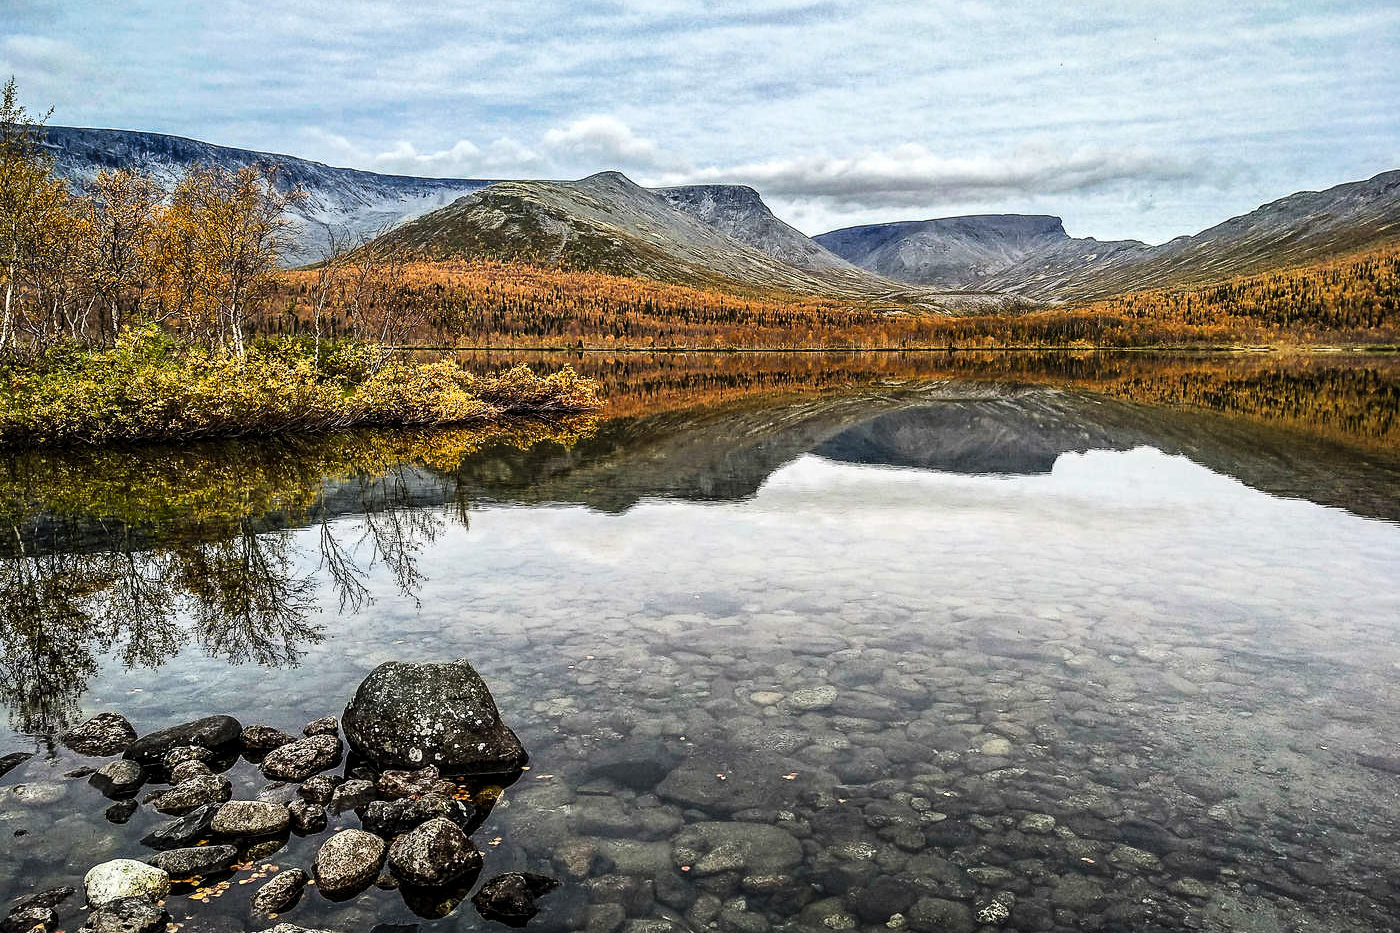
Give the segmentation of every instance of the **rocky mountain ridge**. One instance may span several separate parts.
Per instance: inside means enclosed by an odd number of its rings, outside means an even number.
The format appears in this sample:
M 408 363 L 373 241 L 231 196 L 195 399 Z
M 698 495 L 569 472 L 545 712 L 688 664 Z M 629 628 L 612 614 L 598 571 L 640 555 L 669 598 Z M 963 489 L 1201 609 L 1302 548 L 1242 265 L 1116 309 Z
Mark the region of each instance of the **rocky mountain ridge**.
M 1102 241 L 1069 237 L 1056 217 L 1012 215 L 948 218 L 847 228 L 816 236 L 816 241 L 854 264 L 896 280 L 942 288 L 968 288 L 1024 295 L 1042 301 L 1097 299 L 1144 289 L 1191 287 L 1333 257 L 1400 238 L 1400 170 L 1318 191 L 1298 192 L 1206 229 L 1153 247 L 1136 241 Z

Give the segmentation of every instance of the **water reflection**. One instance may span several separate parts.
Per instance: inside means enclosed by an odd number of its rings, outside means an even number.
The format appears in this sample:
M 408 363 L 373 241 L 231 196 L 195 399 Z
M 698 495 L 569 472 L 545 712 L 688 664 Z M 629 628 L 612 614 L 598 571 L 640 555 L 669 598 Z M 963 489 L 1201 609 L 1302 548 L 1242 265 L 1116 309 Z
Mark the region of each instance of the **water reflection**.
M 387 437 L 370 435 L 271 445 L 213 445 L 172 451 L 28 453 L 8 459 L 0 502 L 0 697 L 14 732 L 52 736 L 79 717 L 81 697 L 104 656 L 111 656 L 125 667 L 154 669 L 189 645 L 231 665 L 297 667 L 307 647 L 323 640 L 325 627 L 313 618 L 320 586 L 330 587 L 342 613 L 360 612 L 372 601 L 364 580 L 375 567 L 385 567 L 402 595 L 412 598 L 423 581 L 417 558 L 449 521 L 467 525 L 467 506 L 440 468 L 486 442 L 503 446 L 573 442 L 587 423 L 562 426 L 524 425 L 493 434 L 463 432 Z M 298 528 L 316 527 L 314 564 L 307 561 Z M 354 525 L 337 520 L 348 514 L 360 518 Z
M 227 444 L 168 450 L 14 454 L 0 472 L 0 694 L 15 732 L 50 735 L 76 718 L 86 685 L 107 655 L 129 668 L 153 668 L 190 646 L 227 663 L 293 668 L 325 632 L 315 613 L 322 586 L 342 614 L 359 613 L 370 603 L 369 574 L 382 569 L 399 595 L 414 601 L 425 577 L 418 560 L 450 523 L 466 527 L 474 502 L 578 503 L 600 511 L 623 512 L 645 499 L 735 500 L 753 496 L 775 471 L 809 453 L 837 462 L 914 468 L 966 475 L 1047 474 L 1064 454 L 1146 447 L 1181 456 L 1260 490 L 1400 521 L 1400 465 L 1386 412 L 1396 388 L 1388 369 L 1312 368 L 1282 376 L 1273 368 L 1222 373 L 1213 360 L 1191 373 L 1179 362 L 1061 360 L 1047 371 L 1022 358 L 1004 358 L 980 379 L 895 380 L 890 358 L 880 357 L 870 384 L 849 385 L 860 359 L 837 361 L 799 393 L 791 380 L 766 381 L 762 361 L 726 383 L 721 373 L 690 374 L 711 387 L 684 406 L 661 405 L 650 415 L 557 425 L 518 425 L 506 431 L 354 436 L 287 443 Z M 1261 417 L 1125 400 L 1156 393 L 1178 402 L 1185 397 L 1259 401 Z M 1310 383 L 1325 397 L 1279 421 L 1279 399 Z M 658 381 L 628 362 L 634 392 L 655 393 Z M 1326 419 L 1298 422 L 1303 409 L 1328 412 Z M 1113 392 L 1085 391 L 1072 384 L 1077 378 Z M 1049 388 L 1029 379 L 1036 374 L 1063 381 Z M 1356 431 L 1349 444 L 1336 439 L 1346 424 Z M 614 385 L 615 407 L 629 404 Z

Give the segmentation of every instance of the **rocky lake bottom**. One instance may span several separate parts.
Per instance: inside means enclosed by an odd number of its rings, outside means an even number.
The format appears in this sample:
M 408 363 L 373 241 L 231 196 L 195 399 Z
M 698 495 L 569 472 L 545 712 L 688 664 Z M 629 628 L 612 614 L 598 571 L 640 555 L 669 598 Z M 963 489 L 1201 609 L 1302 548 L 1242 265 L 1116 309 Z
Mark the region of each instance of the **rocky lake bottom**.
M 173 819 L 141 803 L 117 823 L 87 771 L 118 759 L 78 755 L 35 727 L 52 692 L 65 726 L 100 712 L 120 712 L 143 734 L 214 713 L 300 735 L 307 722 L 340 714 L 362 680 L 383 661 L 470 661 L 531 758 L 509 785 L 462 781 L 453 793 L 479 810 L 471 835 L 484 857 L 480 880 L 513 871 L 556 879 L 526 928 L 611 933 L 821 931 L 1367 931 L 1400 928 L 1400 691 L 1400 526 L 1384 510 L 1399 488 L 1388 452 L 1355 453 L 1228 424 L 1215 434 L 1134 405 L 1056 390 L 942 390 L 911 397 L 859 391 L 837 401 L 758 405 L 684 425 L 665 436 L 614 426 L 592 442 L 476 457 L 445 481 L 422 467 L 396 476 L 396 509 L 326 508 L 316 521 L 270 522 L 239 532 L 244 563 L 271 567 L 273 598 L 302 600 L 301 614 L 237 613 L 182 595 L 158 632 L 100 621 L 71 661 L 25 657 L 8 631 L 0 754 L 33 753 L 0 777 L 0 915 L 20 896 L 66 885 L 80 892 L 56 907 L 58 929 L 83 925 L 83 875 L 100 861 L 154 856 L 141 840 Z M 311 865 L 328 834 L 365 823 L 349 799 L 323 829 L 237 842 L 233 868 L 179 884 L 164 900 L 175 930 L 260 931 L 283 922 L 329 931 L 494 929 L 462 885 L 423 893 L 376 884 L 341 901 L 311 889 L 275 918 L 251 904 L 269 878 Z M 235 800 L 295 801 L 299 792 L 240 757 L 211 764 Z M 27 591 L 66 586 L 38 557 L 7 557 L 32 563 Z M 26 681 L 26 667 L 66 671 L 70 685 Z M 90 535 L 67 556 L 99 560 Z M 1187 450 L 1180 436 L 1216 438 Z

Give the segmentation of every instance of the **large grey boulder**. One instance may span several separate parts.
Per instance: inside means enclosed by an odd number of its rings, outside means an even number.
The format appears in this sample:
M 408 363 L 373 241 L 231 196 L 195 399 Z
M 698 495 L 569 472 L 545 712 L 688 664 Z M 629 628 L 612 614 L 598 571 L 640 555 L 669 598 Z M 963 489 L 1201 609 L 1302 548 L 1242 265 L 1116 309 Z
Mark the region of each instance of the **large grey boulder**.
M 502 723 L 496 704 L 480 675 L 463 659 L 448 664 L 388 662 L 377 667 L 362 683 L 343 714 L 342 727 L 351 748 L 379 769 L 415 770 L 431 764 L 450 775 L 507 773 L 519 769 L 529 759 L 515 734 Z

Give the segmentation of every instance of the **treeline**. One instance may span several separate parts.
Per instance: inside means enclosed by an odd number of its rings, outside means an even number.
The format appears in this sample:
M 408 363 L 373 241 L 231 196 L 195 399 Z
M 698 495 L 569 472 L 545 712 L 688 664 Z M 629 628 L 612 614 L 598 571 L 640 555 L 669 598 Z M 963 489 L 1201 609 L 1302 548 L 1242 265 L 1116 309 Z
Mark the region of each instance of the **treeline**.
M 779 293 L 746 297 L 619 276 L 565 271 L 494 261 L 419 263 L 402 267 L 390 304 L 411 311 L 398 330 L 404 341 L 421 345 L 622 348 L 907 348 L 1163 347 L 1242 344 L 1393 343 L 1400 339 L 1400 249 L 1392 247 L 1344 260 L 1246 278 L 1182 292 L 1141 292 L 1086 306 L 1048 308 L 1028 313 L 963 316 L 911 313 L 904 309 Z M 288 273 L 272 314 L 257 326 L 277 334 L 309 333 L 318 319 L 326 333 L 341 334 L 350 324 L 335 300 L 317 318 L 318 272 Z
M 129 329 L 153 323 L 191 343 L 243 351 L 249 321 L 275 285 L 287 221 L 284 210 L 303 195 L 278 189 L 273 167 L 248 167 L 234 172 L 218 166 L 195 167 L 167 192 L 150 178 L 128 170 L 102 171 L 81 194 L 55 175 L 53 157 L 40 145 L 42 121 L 32 120 L 17 100 L 14 80 L 6 84 L 0 104 L 0 292 L 3 296 L 3 315 L 0 319 L 0 350 L 39 353 L 61 341 L 101 347 L 112 346 Z

